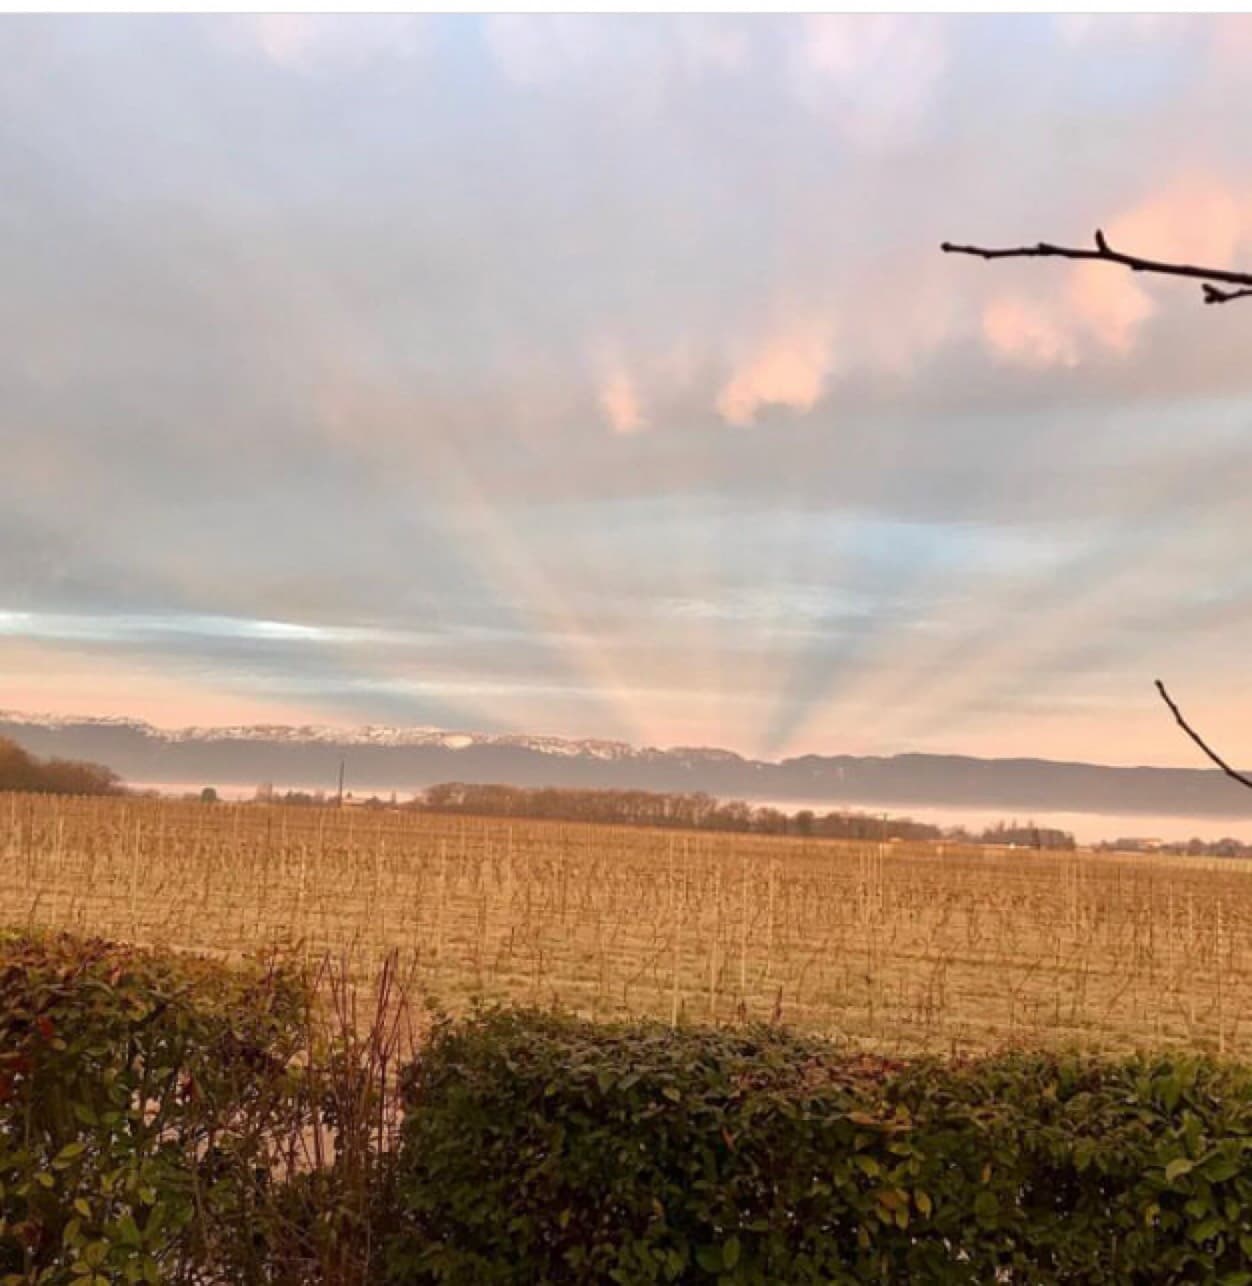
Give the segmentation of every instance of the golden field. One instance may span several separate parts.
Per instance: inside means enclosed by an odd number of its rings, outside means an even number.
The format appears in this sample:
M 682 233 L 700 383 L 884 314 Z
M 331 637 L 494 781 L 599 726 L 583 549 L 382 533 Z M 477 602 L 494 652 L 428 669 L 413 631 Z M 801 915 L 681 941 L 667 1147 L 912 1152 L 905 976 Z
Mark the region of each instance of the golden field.
M 938 845 L 870 844 L 380 811 L 0 794 L 0 923 L 62 929 L 227 956 L 275 950 L 335 958 L 366 984 L 392 952 L 415 994 L 456 1010 L 476 996 L 565 1006 L 592 1016 L 648 1014 L 668 1020 L 780 1020 L 888 1051 L 961 1052 L 1018 1040 L 1075 1042 L 1107 1050 L 1170 1044 L 1252 1055 L 1252 863 L 1184 858 L 1035 853 Z

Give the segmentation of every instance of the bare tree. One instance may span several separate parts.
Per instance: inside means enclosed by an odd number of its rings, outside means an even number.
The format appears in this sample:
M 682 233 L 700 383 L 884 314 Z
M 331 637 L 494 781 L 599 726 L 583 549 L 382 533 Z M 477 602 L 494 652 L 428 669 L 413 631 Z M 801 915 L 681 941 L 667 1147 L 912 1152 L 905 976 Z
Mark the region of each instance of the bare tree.
M 992 248 L 943 242 L 940 248 L 946 253 L 962 254 L 989 260 L 1012 258 L 1057 258 L 1108 263 L 1137 272 L 1201 280 L 1205 304 L 1221 304 L 1252 296 L 1252 273 L 1151 259 L 1114 250 L 1100 229 L 1094 233 L 1094 249 L 1061 246 L 1046 242 L 1039 242 L 1032 246 Z M 1252 779 L 1236 771 L 1217 754 L 1189 724 L 1159 678 L 1154 684 L 1179 725 L 1212 762 L 1237 783 L 1252 789 Z

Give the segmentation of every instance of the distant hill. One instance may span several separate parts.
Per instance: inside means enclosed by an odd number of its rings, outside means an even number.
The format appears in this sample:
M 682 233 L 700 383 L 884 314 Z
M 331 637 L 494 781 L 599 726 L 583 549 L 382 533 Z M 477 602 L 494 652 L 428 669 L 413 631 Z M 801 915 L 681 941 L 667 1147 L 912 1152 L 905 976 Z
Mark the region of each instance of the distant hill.
M 346 760 L 349 787 L 354 790 L 411 792 L 439 782 L 632 788 L 666 792 L 699 790 L 725 797 L 838 805 L 873 802 L 897 808 L 927 805 L 1014 810 L 1172 814 L 1231 819 L 1252 818 L 1252 791 L 1242 790 L 1216 770 L 1119 767 L 1029 759 L 982 759 L 952 755 L 912 754 L 878 757 L 808 755 L 776 762 L 747 759 L 729 751 L 710 748 L 636 748 L 620 742 L 455 732 L 424 728 L 370 727 L 352 731 L 319 727 L 260 726 L 166 730 L 123 719 L 59 718 L 0 711 L 0 732 L 33 753 L 105 763 L 128 781 L 176 786 L 250 786 L 269 781 L 278 787 L 334 788 L 340 760 Z

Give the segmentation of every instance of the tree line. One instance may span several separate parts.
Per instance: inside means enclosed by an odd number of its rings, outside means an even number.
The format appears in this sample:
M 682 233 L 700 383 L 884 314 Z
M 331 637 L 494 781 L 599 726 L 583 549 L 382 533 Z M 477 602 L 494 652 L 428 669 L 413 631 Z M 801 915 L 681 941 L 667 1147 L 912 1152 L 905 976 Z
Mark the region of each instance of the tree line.
M 0 791 L 84 795 L 123 794 L 120 778 L 109 768 L 95 763 L 55 758 L 41 759 L 31 754 L 9 738 L 0 738 Z
M 1205 856 L 1228 858 L 1252 858 L 1252 845 L 1228 836 L 1207 842 L 1197 837 L 1184 841 L 1161 841 L 1136 838 L 1120 838 L 1095 845 L 1096 851 L 1123 852 L 1150 852 L 1169 855 L 1194 857 Z
M 742 800 L 721 801 L 703 792 L 665 793 L 638 790 L 543 787 L 537 788 L 451 782 L 434 785 L 421 792 L 408 806 L 436 812 L 704 830 L 858 840 L 943 841 L 1071 849 L 1076 846 L 1071 834 L 1050 828 L 1001 823 L 976 834 L 960 827 L 946 829 L 909 818 L 844 811 L 817 812 L 806 808 L 790 814 L 772 806 L 753 806 Z

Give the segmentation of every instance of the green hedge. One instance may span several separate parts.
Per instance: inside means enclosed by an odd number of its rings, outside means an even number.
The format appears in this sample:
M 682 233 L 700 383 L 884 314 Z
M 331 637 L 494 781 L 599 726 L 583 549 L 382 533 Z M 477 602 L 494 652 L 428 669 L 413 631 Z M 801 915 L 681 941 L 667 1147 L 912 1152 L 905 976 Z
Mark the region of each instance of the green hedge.
M 308 978 L 254 967 L 236 968 L 65 938 L 0 938 L 0 1283 L 338 1283 L 730 1283 L 903 1282 L 1252 1283 L 1252 1071 L 1193 1058 L 1106 1060 L 1025 1052 L 964 1063 L 898 1062 L 859 1056 L 775 1030 L 675 1031 L 659 1026 L 597 1026 L 538 1012 L 492 1011 L 439 1025 L 405 1082 L 407 1113 L 398 1157 L 386 1154 L 380 1046 L 315 1023 Z M 329 1141 L 323 1160 L 300 1159 L 310 1136 Z
M 408 1078 L 409 1109 L 398 1166 L 400 1232 L 389 1246 L 389 1280 L 396 1283 L 681 1282 L 765 1283 L 854 1282 L 1252 1282 L 1252 1075 L 1191 1057 L 1111 1062 L 1072 1056 L 1013 1054 L 962 1064 L 852 1058 L 821 1043 L 770 1030 L 694 1032 L 651 1026 L 597 1026 L 538 1013 L 497 1011 L 441 1027 Z
M 76 1282 L 94 1286 L 115 1282 L 204 1280 L 205 1265 L 232 1263 L 236 1280 L 248 1275 L 250 1219 L 260 1191 L 257 1168 L 267 1162 L 275 1128 L 287 1120 L 292 1059 L 302 1044 L 306 995 L 298 978 L 251 968 L 237 969 L 70 938 L 10 937 L 0 942 L 0 1278 L 5 1282 Z

